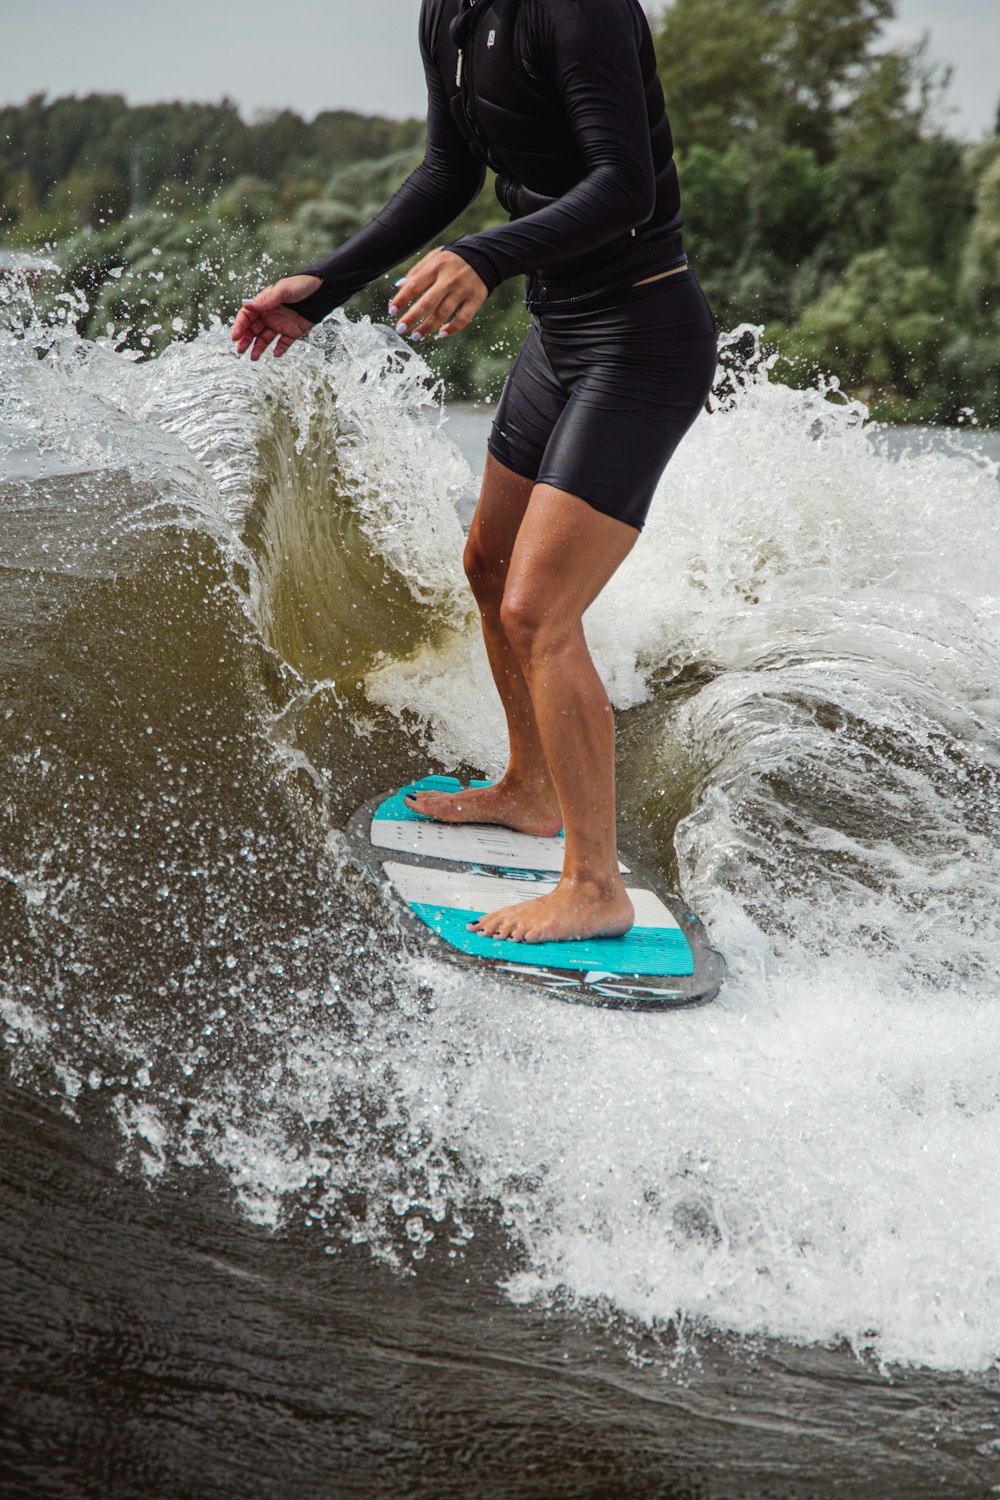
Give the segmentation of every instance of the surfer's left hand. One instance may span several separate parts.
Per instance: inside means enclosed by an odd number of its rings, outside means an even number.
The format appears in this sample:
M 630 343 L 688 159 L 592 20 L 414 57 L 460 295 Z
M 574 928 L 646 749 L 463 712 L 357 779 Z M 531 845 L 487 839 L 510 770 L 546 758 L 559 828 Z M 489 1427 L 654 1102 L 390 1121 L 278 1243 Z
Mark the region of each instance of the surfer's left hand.
M 415 264 L 396 288 L 389 311 L 391 316 L 398 318 L 397 331 L 418 342 L 440 332 L 442 337 L 458 332 L 467 326 L 488 296 L 488 288 L 468 263 L 452 251 L 437 248 Z

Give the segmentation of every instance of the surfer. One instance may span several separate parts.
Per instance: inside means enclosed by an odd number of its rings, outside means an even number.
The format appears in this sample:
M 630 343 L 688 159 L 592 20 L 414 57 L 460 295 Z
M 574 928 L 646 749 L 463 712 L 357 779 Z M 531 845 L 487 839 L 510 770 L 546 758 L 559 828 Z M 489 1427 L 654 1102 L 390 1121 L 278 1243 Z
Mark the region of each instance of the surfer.
M 283 355 L 293 342 L 357 291 L 435 239 L 479 194 L 489 165 L 510 221 L 430 251 L 397 283 L 389 310 L 399 333 L 416 342 L 465 330 L 498 282 L 525 273 L 532 324 L 502 393 L 490 437 L 482 488 L 465 551 L 465 569 L 480 611 L 487 652 L 510 732 L 509 762 L 503 778 L 490 788 L 413 794 L 413 809 L 439 821 L 493 823 L 549 837 L 565 827 L 564 868 L 553 893 L 493 912 L 472 925 L 484 934 L 528 942 L 620 935 L 635 918 L 617 864 L 613 714 L 585 642 L 582 616 L 633 548 L 664 466 L 705 402 L 715 370 L 716 342 L 712 316 L 684 255 L 673 145 L 648 26 L 638 0 L 423 0 L 418 33 L 428 89 L 427 145 L 423 161 L 374 220 L 321 263 L 277 282 L 244 303 L 232 332 L 239 353 Z

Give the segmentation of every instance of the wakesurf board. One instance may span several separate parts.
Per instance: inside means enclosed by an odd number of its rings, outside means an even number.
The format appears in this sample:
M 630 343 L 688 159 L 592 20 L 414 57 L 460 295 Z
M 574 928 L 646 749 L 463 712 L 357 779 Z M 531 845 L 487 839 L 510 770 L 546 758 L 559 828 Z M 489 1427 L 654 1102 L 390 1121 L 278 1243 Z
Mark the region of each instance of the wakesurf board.
M 668 891 L 656 874 L 619 855 L 619 865 L 637 915 L 634 927 L 622 937 L 525 944 L 468 931 L 468 923 L 499 907 L 544 894 L 553 888 L 563 867 L 563 837 L 542 838 L 491 825 L 441 823 L 418 814 L 403 800 L 408 793 L 422 790 L 459 791 L 460 783 L 453 777 L 427 776 L 364 804 L 349 821 L 346 834 L 351 853 L 388 896 L 403 923 L 424 948 L 453 963 L 491 970 L 502 979 L 531 984 L 567 1001 L 641 1010 L 665 1009 L 707 1002 L 716 996 L 726 973 L 724 959 L 711 944 L 701 920 L 680 897 Z

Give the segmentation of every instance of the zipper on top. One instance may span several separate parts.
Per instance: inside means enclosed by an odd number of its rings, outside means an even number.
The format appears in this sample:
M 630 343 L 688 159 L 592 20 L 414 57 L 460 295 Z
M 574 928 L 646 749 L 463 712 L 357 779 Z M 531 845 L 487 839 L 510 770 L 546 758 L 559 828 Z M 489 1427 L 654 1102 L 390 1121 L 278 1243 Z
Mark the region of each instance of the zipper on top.
M 459 47 L 456 74 L 456 84 L 462 95 L 464 113 L 474 139 L 478 141 L 484 151 L 488 165 L 495 171 L 501 170 L 489 141 L 481 127 L 475 107 L 475 95 L 473 85 L 473 26 L 470 25 L 465 49 Z M 468 8 L 470 11 L 476 6 L 477 0 L 469 0 Z M 469 50 L 468 66 L 464 61 L 464 50 Z M 463 78 L 466 84 L 463 89 Z
M 463 61 L 464 53 L 462 48 L 458 48 L 458 53 L 456 75 L 455 79 L 456 87 L 461 88 L 463 69 Z M 476 5 L 476 0 L 469 0 L 469 8 L 470 10 Z

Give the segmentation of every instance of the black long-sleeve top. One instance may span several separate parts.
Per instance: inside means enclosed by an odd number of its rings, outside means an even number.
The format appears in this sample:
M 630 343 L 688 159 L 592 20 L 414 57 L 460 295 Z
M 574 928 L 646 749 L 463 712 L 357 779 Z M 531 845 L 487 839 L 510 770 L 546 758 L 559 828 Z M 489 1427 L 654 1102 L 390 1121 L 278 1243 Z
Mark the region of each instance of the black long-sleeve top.
M 322 278 L 322 289 L 292 306 L 314 322 L 439 235 L 479 195 L 488 165 L 497 173 L 497 194 L 512 221 L 453 242 L 449 247 L 471 265 L 489 290 L 514 273 L 530 275 L 532 302 L 563 299 L 642 278 L 682 259 L 680 201 L 670 133 L 648 25 L 636 0 L 422 0 L 419 38 L 429 94 L 425 158 L 374 220 L 308 273 Z

